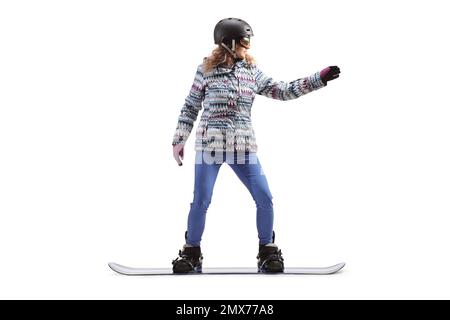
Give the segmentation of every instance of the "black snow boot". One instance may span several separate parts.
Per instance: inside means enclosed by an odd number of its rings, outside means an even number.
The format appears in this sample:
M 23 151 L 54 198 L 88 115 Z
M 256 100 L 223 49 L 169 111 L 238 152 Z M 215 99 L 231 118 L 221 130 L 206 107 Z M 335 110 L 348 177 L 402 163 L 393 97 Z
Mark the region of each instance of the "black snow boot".
M 258 272 L 272 273 L 283 272 L 284 270 L 284 260 L 282 256 L 281 250 L 273 243 L 275 238 L 275 233 L 273 233 L 273 239 L 271 243 L 264 245 L 259 245 L 259 252 L 257 257 L 258 261 L 257 265 L 258 267 Z
M 182 250 L 179 251 L 179 257 L 172 261 L 173 267 L 173 273 L 183 273 L 202 272 L 202 262 L 203 258 L 200 247 L 196 247 L 187 245 L 184 245 Z M 186 239 L 187 233 L 186 231 L 185 236 Z

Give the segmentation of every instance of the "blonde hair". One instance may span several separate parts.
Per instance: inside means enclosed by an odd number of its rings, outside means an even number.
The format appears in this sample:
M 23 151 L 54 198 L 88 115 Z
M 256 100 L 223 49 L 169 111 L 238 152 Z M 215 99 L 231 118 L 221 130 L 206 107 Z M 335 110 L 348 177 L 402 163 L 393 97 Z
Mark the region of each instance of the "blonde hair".
M 221 46 L 217 46 L 208 57 L 205 57 L 203 63 L 203 72 L 207 72 L 211 71 L 215 67 L 221 65 L 228 65 L 228 66 L 232 65 L 234 60 L 230 53 L 226 49 Z M 251 65 L 256 65 L 256 61 L 254 57 L 246 53 L 244 60 Z

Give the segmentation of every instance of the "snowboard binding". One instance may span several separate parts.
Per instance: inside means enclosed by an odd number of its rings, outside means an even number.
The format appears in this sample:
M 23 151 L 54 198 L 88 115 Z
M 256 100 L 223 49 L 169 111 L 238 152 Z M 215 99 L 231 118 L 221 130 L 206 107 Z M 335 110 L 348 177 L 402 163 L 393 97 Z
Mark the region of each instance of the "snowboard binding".
M 258 268 L 258 272 L 269 273 L 280 273 L 284 271 L 284 259 L 281 250 L 274 244 L 275 238 L 275 232 L 273 232 L 272 243 L 264 245 L 259 245 L 259 252 L 257 256 L 258 262 L 257 264 Z
M 179 250 L 179 255 L 176 259 L 172 261 L 173 269 L 173 273 L 200 273 L 202 270 L 202 262 L 203 258 L 200 247 L 195 247 L 184 245 L 183 250 Z M 187 231 L 185 234 L 185 239 L 187 236 Z

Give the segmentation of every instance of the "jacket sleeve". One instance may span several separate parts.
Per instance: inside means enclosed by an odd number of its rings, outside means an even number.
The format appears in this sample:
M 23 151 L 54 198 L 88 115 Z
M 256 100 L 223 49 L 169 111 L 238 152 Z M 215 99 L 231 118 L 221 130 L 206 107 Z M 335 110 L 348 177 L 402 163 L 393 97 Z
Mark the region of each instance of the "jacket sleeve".
M 271 98 L 284 101 L 298 98 L 299 97 L 310 92 L 321 88 L 325 86 L 320 77 L 320 72 L 316 72 L 310 76 L 291 81 L 292 82 L 277 81 L 263 73 L 257 66 L 254 70 L 257 88 L 257 94 Z
M 175 133 L 173 137 L 172 145 L 180 144 L 184 145 L 190 134 L 199 112 L 202 108 L 202 103 L 204 99 L 204 81 L 202 69 L 202 65 L 198 65 L 194 80 L 189 93 L 185 100 L 185 102 L 181 109 L 181 112 L 178 118 L 178 122 L 176 128 Z

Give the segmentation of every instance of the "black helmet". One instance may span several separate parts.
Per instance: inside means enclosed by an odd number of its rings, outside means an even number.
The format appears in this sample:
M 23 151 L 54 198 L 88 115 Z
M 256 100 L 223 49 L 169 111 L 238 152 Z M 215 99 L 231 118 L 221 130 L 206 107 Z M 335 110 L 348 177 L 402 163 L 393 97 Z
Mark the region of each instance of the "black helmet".
M 214 29 L 214 43 L 222 46 L 226 49 L 235 57 L 235 43 L 240 41 L 243 38 L 247 38 L 245 43 L 248 43 L 251 36 L 253 36 L 253 32 L 251 27 L 248 23 L 241 19 L 235 18 L 227 18 L 219 21 L 216 25 Z

